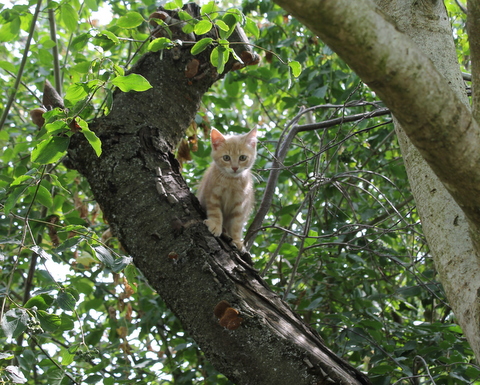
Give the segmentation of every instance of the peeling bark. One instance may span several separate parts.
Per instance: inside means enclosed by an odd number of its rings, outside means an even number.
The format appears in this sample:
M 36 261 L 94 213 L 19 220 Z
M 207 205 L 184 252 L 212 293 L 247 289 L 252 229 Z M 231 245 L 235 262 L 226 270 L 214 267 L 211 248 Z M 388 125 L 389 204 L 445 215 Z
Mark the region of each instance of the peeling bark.
M 193 337 L 212 364 L 236 384 L 273 384 L 277 385 L 334 383 L 339 384 L 369 384 L 368 379 L 329 350 L 316 332 L 306 324 L 275 294 L 270 290 L 251 266 L 244 262 L 240 255 L 225 242 L 212 236 L 203 222 L 204 212 L 181 176 L 178 165 L 171 152 L 194 117 L 202 96 L 220 76 L 208 61 L 209 51 L 195 57 L 205 75 L 196 79 L 185 74 L 186 65 L 192 60 L 188 47 L 179 50 L 147 54 L 131 69 L 149 80 L 154 89 L 140 93 L 115 93 L 113 112 L 89 125 L 102 140 L 103 153 L 98 159 L 87 142 L 79 135 L 72 137 L 68 162 L 85 176 L 113 231 L 133 259 L 135 264 L 182 323 L 186 331 Z M 217 319 L 224 316 L 215 310 L 220 302 L 232 308 L 233 323 Z

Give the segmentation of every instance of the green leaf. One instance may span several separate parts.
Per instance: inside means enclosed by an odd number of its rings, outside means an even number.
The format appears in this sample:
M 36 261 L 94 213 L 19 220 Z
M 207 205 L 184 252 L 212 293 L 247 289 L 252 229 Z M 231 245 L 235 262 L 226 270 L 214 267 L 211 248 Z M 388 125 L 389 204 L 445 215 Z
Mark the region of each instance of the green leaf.
M 301 64 L 297 61 L 290 61 L 288 64 L 292 71 L 292 73 L 294 77 L 298 77 L 301 73 L 302 71 Z
M 62 313 L 60 319 L 61 317 L 61 323 L 59 327 L 60 330 L 64 331 L 71 330 L 75 328 L 75 322 L 74 324 L 75 319 L 71 316 L 67 315 L 66 313 Z
M 73 104 L 78 101 L 84 99 L 88 94 L 86 85 L 83 83 L 74 83 L 69 86 L 67 90 L 64 98 L 69 101 Z
M 76 119 L 77 124 L 81 127 L 82 132 L 92 147 L 95 151 L 98 158 L 101 155 L 102 151 L 102 145 L 101 141 L 94 132 L 90 130 L 87 122 L 82 119 L 78 117 Z
M 213 39 L 211 38 L 204 38 L 200 40 L 192 47 L 191 52 L 192 55 L 196 55 L 200 53 L 206 49 L 213 41 Z
M 5 215 L 8 215 L 16 204 L 21 195 L 23 194 L 25 190 L 25 186 L 20 186 L 15 188 L 8 194 L 3 210 Z
M 222 20 L 218 19 L 219 20 L 215 20 L 215 24 L 222 30 L 226 32 L 230 31 L 229 30 L 229 26 Z
M 0 61 L 0 68 L 11 72 L 14 73 L 16 72 L 15 66 L 11 63 L 7 61 Z
M 182 31 L 186 34 L 189 34 L 193 32 L 194 30 L 195 24 L 191 23 L 187 23 L 182 27 Z
M 72 347 L 66 348 L 62 347 L 60 357 L 61 355 L 61 362 L 62 366 L 66 366 L 71 364 L 74 361 L 75 355 L 76 350 L 78 350 L 79 345 L 75 345 L 76 349 L 72 349 Z
M 200 20 L 194 27 L 194 33 L 197 35 L 202 35 L 210 31 L 212 27 L 212 23 L 210 21 L 206 20 Z
M 17 17 L 11 21 L 2 25 L 0 28 L 0 42 L 8 42 L 17 39 L 20 31 L 20 24 L 21 26 L 20 18 Z
M 193 18 L 188 12 L 182 10 L 178 11 L 179 20 L 185 21 L 192 20 Z
M 53 332 L 57 330 L 60 326 L 61 324 L 61 317 L 55 314 L 46 313 L 48 312 L 42 310 L 38 310 L 37 312 L 37 316 L 43 329 L 48 332 Z
M 162 5 L 163 8 L 167 10 L 176 10 L 183 7 L 183 1 L 181 0 L 172 0 Z
M 104 30 L 100 32 L 98 36 L 105 36 L 109 39 L 116 45 L 120 43 L 120 41 L 116 35 L 110 31 L 106 30 Z
M 89 9 L 94 12 L 96 12 L 98 11 L 98 7 L 97 2 L 96 0 L 85 0 L 85 3 L 88 8 Z
M 182 1 L 182 5 L 178 6 L 177 3 L 177 1 L 170 1 L 163 5 L 163 8 L 166 10 L 175 10 L 182 7 L 183 6 L 183 2 Z
M 37 145 L 31 154 L 31 160 L 38 163 L 43 164 L 48 164 L 53 163 L 57 161 L 65 155 L 69 145 L 70 139 L 67 137 L 53 137 L 43 141 Z
M 26 330 L 28 319 L 29 321 L 30 317 L 25 309 L 15 308 L 6 312 L 3 317 L 1 323 L 2 328 L 4 333 L 7 338 L 16 338 Z
M 246 22 L 244 27 L 246 32 L 250 33 L 251 34 L 257 39 L 259 38 L 260 31 L 257 25 L 252 19 L 248 18 L 246 18 Z
M 54 368 L 56 369 L 50 370 L 47 373 L 47 383 L 50 385 L 61 385 L 63 380 L 65 376 L 65 374 L 63 370 Z
M 35 307 L 39 310 L 46 310 L 53 303 L 54 299 L 50 295 L 46 294 L 40 294 L 30 298 L 24 306 L 26 308 L 31 308 Z
M 210 58 L 211 64 L 217 68 L 217 72 L 220 74 L 224 72 L 224 68 L 226 63 L 228 60 L 230 52 L 228 48 L 225 47 L 225 45 L 218 45 L 220 46 L 214 48 L 211 53 Z
M 145 91 L 153 87 L 150 84 L 143 76 L 136 74 L 130 74 L 126 76 L 118 76 L 112 80 L 112 84 L 118 87 L 121 91 L 125 92 L 134 91 L 139 91 L 137 92 Z
M 141 14 L 137 12 L 131 11 L 122 16 L 117 20 L 116 25 L 122 28 L 134 28 L 138 26 L 144 22 L 144 20 Z
M 41 204 L 47 208 L 51 208 L 53 204 L 53 200 L 51 192 L 45 187 L 43 185 L 39 185 L 37 190 L 37 186 L 34 186 L 30 187 L 31 193 L 33 193 L 36 189 L 36 198 Z
M 75 50 L 79 50 L 86 46 L 86 45 L 91 37 L 91 35 L 88 31 L 87 33 L 82 33 L 78 35 L 72 40 L 72 44 L 71 45 Z
M 10 186 L 11 188 L 19 185 L 24 184 L 22 183 L 28 180 L 34 179 L 33 176 L 24 174 L 18 177 L 13 181 L 10 184 Z
M 68 31 L 72 33 L 77 29 L 78 23 L 78 14 L 70 4 L 71 3 L 63 3 L 62 8 L 61 6 L 60 11 L 61 17 L 66 26 Z
M 74 296 L 70 293 L 65 291 L 61 291 L 58 295 L 56 299 L 56 301 L 60 308 L 64 310 L 74 311 L 75 310 L 76 300 Z
M 154 40 L 149 43 L 148 48 L 149 51 L 156 52 L 163 49 L 167 49 L 173 47 L 174 45 L 171 40 L 165 37 L 161 37 Z
M 216 9 L 215 1 L 209 1 L 208 3 L 203 5 L 201 8 L 201 14 L 209 14 L 215 11 Z

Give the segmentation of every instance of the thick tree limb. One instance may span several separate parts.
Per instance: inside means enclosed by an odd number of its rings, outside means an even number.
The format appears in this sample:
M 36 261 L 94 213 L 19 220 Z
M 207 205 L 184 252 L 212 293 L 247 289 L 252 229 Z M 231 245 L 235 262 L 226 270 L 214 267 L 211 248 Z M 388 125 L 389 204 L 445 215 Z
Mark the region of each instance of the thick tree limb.
M 351 384 L 368 384 L 366 377 L 339 358 L 326 347 L 319 336 L 267 287 L 253 268 L 243 262 L 238 253 L 220 239 L 213 237 L 203 223 L 204 214 L 179 172 L 178 164 L 170 152 L 194 117 L 203 95 L 219 77 L 216 69 L 210 66 L 208 50 L 195 57 L 205 76 L 186 78 L 185 67 L 193 59 L 188 48 L 182 48 L 176 52 L 150 53 L 143 56 L 131 71 L 144 75 L 154 88 L 142 93 L 116 93 L 114 107 L 109 116 L 99 119 L 90 125 L 102 140 L 102 155 L 98 159 L 81 135 L 73 136 L 69 152 L 70 164 L 85 176 L 113 231 L 150 283 L 181 321 L 184 327 L 196 341 L 212 364 L 237 384 L 285 385 L 322 383 Z M 234 309 L 235 317 L 226 320 L 216 309 L 226 303 Z
M 317 34 L 352 67 L 355 72 L 374 90 L 402 125 L 410 139 L 462 209 L 469 220 L 473 236 L 480 245 L 480 154 L 480 128 L 473 118 L 469 108 L 431 61 L 411 39 L 397 29 L 371 0 L 309 0 L 274 0 Z M 415 3 L 419 8 L 430 7 L 432 2 L 420 1 Z

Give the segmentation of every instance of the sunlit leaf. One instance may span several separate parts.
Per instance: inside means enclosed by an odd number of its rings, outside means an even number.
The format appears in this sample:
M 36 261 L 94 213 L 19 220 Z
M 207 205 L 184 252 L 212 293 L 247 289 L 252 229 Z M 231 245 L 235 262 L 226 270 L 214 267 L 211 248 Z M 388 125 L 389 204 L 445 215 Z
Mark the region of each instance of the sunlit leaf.
M 302 70 L 300 63 L 297 61 L 290 61 L 288 64 L 292 71 L 292 74 L 296 77 L 297 77 L 301 74 Z
M 112 32 L 107 30 L 104 30 L 99 33 L 99 36 L 105 36 L 109 39 L 115 44 L 119 44 L 120 42 L 119 38 L 113 33 Z M 118 24 L 118 21 L 117 22 Z
M 70 4 L 71 3 L 63 3 L 63 4 L 60 9 L 60 11 L 61 17 L 66 26 L 69 31 L 69 32 L 73 32 L 77 29 L 78 23 L 78 14 Z
M 222 30 L 225 31 L 229 31 L 229 27 L 223 20 L 217 19 L 219 20 L 215 20 L 215 24 Z
M 18 36 L 20 31 L 20 19 L 17 17 L 11 21 L 2 25 L 0 28 L 0 42 L 8 42 L 17 39 Z
M 256 22 L 255 22 L 250 18 L 246 18 L 246 22 L 244 27 L 245 31 L 249 33 L 255 37 L 257 40 L 259 37 L 260 32 Z
M 15 71 L 15 66 L 11 63 L 7 61 L 2 61 L 4 60 L 0 61 L 0 68 L 14 73 Z
M 143 76 L 133 73 L 125 76 L 118 76 L 112 80 L 112 84 L 118 87 L 121 91 L 125 92 L 134 91 L 139 91 L 137 92 L 145 91 L 153 87 L 150 84 Z
M 148 50 L 151 51 L 156 52 L 163 49 L 167 49 L 173 47 L 174 45 L 171 40 L 165 37 L 161 37 L 154 40 L 150 42 L 148 46 Z
M 202 35 L 210 31 L 212 27 L 212 23 L 210 21 L 206 20 L 200 20 L 194 27 L 194 31 L 196 35 Z
M 101 155 L 102 151 L 102 144 L 100 140 L 94 132 L 89 129 L 88 124 L 87 122 L 82 119 L 78 117 L 76 119 L 77 124 L 81 127 L 81 130 L 87 140 L 95 151 L 95 152 L 98 157 Z
M 192 47 L 191 52 L 192 55 L 196 55 L 204 51 L 213 41 L 213 39 L 211 38 L 204 38 L 202 39 L 195 43 L 196 44 Z
M 127 12 L 124 16 L 122 16 L 116 21 L 116 25 L 123 28 L 134 28 L 140 25 L 144 20 L 141 14 L 137 12 L 133 11 L 129 11 L 131 12 Z

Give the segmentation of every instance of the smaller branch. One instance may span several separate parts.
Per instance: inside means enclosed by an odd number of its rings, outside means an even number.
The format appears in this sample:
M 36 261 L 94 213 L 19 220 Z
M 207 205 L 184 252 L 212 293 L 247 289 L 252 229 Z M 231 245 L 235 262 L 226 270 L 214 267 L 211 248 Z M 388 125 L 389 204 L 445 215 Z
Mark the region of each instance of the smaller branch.
M 301 237 L 300 245 L 296 259 L 291 273 L 289 282 L 282 299 L 286 300 L 290 291 L 292 289 L 300 262 L 300 260 L 304 252 L 305 239 L 307 238 L 310 230 L 310 225 L 312 216 L 313 204 L 313 200 L 312 196 L 317 192 L 315 191 L 310 193 L 308 198 L 309 202 L 308 211 L 306 218 L 306 222 L 304 228 L 304 233 L 302 239 Z
M 53 67 L 55 83 L 55 88 L 59 95 L 63 94 L 62 93 L 62 89 L 61 74 L 59 60 L 59 55 L 58 44 L 56 34 L 56 29 L 55 16 L 54 9 L 50 8 L 48 11 L 48 15 L 50 30 L 50 34 L 51 40 L 56 44 L 52 47 L 53 63 Z
M 316 106 L 302 111 L 289 123 L 280 138 L 277 146 L 277 150 L 274 157 L 271 170 L 263 198 L 256 215 L 248 229 L 245 236 L 245 243 L 247 250 L 252 246 L 255 235 L 259 230 L 263 221 L 271 206 L 279 175 L 288 150 L 294 138 L 299 132 L 310 131 L 327 128 L 346 122 L 352 122 L 379 116 L 391 114 L 387 108 L 381 108 L 371 112 L 346 116 L 325 121 L 318 123 L 297 126 L 296 124 L 303 114 L 323 106 Z M 284 139 L 285 133 L 291 125 L 293 127 Z
M 80 383 L 76 381 L 74 377 L 70 374 L 60 365 L 51 357 L 47 351 L 43 349 L 43 348 L 37 339 L 32 335 L 30 335 L 35 344 L 42 352 L 47 358 L 49 360 L 66 376 L 70 379 L 73 384 L 74 384 L 80 385 Z

